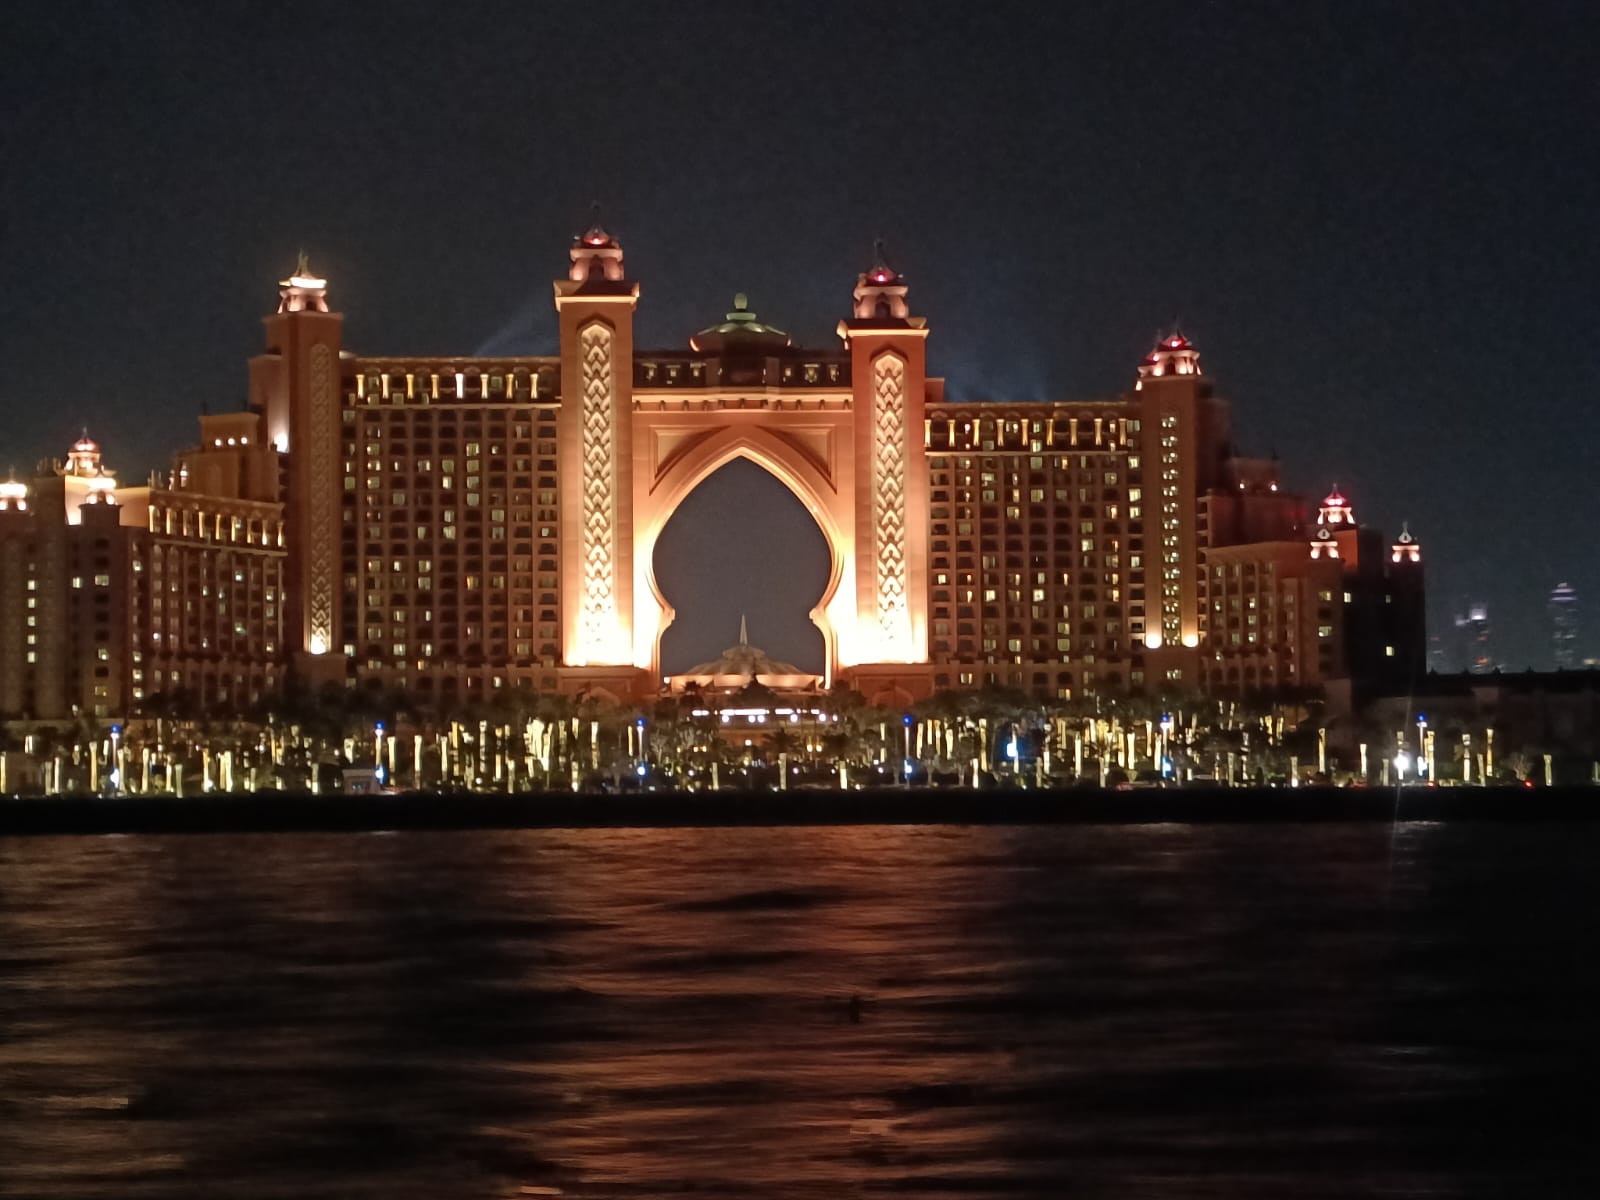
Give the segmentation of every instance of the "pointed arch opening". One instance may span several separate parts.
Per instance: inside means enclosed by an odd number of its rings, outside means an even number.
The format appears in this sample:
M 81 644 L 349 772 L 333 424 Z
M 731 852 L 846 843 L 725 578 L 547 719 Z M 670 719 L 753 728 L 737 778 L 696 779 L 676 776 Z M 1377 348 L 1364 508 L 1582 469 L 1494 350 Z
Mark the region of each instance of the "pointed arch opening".
M 853 512 L 849 495 L 842 495 L 826 468 L 792 443 L 754 423 L 729 425 L 696 442 L 691 450 L 673 459 L 651 486 L 635 491 L 635 662 L 660 679 L 663 637 L 678 615 L 663 590 L 657 574 L 656 550 L 663 531 L 684 500 L 714 473 L 735 460 L 747 460 L 770 475 L 792 494 L 821 534 L 825 550 L 826 579 L 807 616 L 821 634 L 823 660 L 819 670 L 830 687 L 841 661 L 851 661 L 849 640 L 856 606 Z M 762 549 L 766 560 L 782 564 L 789 550 L 771 542 Z
M 713 660 L 744 636 L 775 659 L 821 675 L 826 671 L 826 643 L 812 615 L 823 596 L 832 575 L 830 550 L 819 522 L 777 477 L 745 456 L 739 456 L 712 471 L 688 493 L 663 526 L 655 546 L 653 568 L 662 596 L 677 617 L 661 634 L 659 664 L 662 675 L 680 674 L 697 664 Z

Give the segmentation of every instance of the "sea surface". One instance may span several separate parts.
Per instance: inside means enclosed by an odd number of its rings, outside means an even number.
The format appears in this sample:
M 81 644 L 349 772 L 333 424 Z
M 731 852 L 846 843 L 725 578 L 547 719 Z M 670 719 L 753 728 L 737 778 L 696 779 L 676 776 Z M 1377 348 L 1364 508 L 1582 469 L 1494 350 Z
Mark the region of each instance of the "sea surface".
M 0 1197 L 161 1198 L 751 1197 L 1108 1198 L 1594 1197 L 1600 1194 L 1596 1091 L 1600 1091 L 1600 825 L 1358 823 L 1309 825 L 747 828 L 365 834 L 102 836 L 0 840 Z

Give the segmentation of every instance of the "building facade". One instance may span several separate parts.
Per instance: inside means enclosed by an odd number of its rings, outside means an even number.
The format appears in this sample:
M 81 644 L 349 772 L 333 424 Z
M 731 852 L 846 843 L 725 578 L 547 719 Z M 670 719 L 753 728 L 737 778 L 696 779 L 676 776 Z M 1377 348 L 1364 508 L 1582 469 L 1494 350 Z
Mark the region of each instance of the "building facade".
M 761 464 L 805 502 L 830 547 L 830 577 L 811 614 L 825 641 L 824 685 L 850 683 L 877 700 L 900 702 L 943 688 L 1009 685 L 1055 700 L 1101 692 L 1383 685 L 1419 669 L 1424 646 L 1420 547 L 1358 527 L 1343 496 L 1330 495 L 1316 515 L 1279 480 L 1276 462 L 1235 453 L 1229 410 L 1181 333 L 1163 337 L 1139 365 L 1129 393 L 1093 402 L 953 403 L 927 368 L 928 323 L 912 311 L 907 281 L 881 258 L 857 278 L 835 348 L 808 350 L 754 316 L 745 301 L 676 350 L 637 350 L 631 329 L 640 294 L 617 241 L 597 224 L 574 241 L 554 294 L 561 351 L 552 357 L 375 357 L 347 351 L 326 284 L 301 262 L 265 323 L 265 350 L 251 360 L 246 411 L 202 418 L 202 440 L 146 489 L 94 485 L 111 497 L 110 559 L 107 608 L 112 656 L 74 685 L 78 652 L 64 639 L 48 661 L 16 659 L 10 602 L 21 578 L 58 590 L 81 573 L 61 532 L 108 520 L 63 492 L 77 469 L 52 469 L 0 514 L 0 553 L 32 565 L 3 583 L 0 711 L 54 716 L 73 706 L 112 711 L 181 689 L 239 707 L 295 676 L 310 683 L 378 681 L 445 708 L 515 689 L 649 696 L 660 688 L 660 637 L 676 616 L 654 579 L 655 541 L 684 496 L 735 456 Z
M 201 418 L 202 445 L 178 454 L 171 471 L 140 486 L 121 486 L 86 433 L 62 460 L 41 463 L 31 484 L 10 480 L 0 493 L 0 716 L 56 721 L 77 717 L 110 718 L 163 704 L 190 710 L 242 711 L 272 695 L 283 681 L 282 604 L 284 548 L 277 456 L 248 442 L 257 422 L 246 413 Z

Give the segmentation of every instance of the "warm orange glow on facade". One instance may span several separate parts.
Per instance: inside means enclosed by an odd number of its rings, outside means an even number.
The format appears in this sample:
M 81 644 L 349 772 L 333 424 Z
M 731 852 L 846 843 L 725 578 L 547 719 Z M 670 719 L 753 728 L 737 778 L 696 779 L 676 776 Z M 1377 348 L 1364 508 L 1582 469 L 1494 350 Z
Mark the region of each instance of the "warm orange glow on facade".
M 741 295 L 726 319 L 669 350 L 636 350 L 632 328 L 641 293 L 617 241 L 597 223 L 570 245 L 567 272 L 553 283 L 560 353 L 502 358 L 365 356 L 348 351 L 324 281 L 301 266 L 282 282 L 243 412 L 203 417 L 199 447 L 181 453 L 161 487 L 119 488 L 87 436 L 46 479 L 0 489 L 0 548 L 21 579 L 71 580 L 53 525 L 129 529 L 128 570 L 108 592 L 126 596 L 115 686 L 85 675 L 96 710 L 179 688 L 229 702 L 256 696 L 292 672 L 311 683 L 378 680 L 445 708 L 516 688 L 643 697 L 659 690 L 661 637 L 677 616 L 655 579 L 654 552 L 665 523 L 700 482 L 735 457 L 756 462 L 800 498 L 828 543 L 830 576 L 810 615 L 824 639 L 826 684 L 849 683 L 895 705 L 936 689 L 1007 685 L 1050 699 L 1102 692 L 1264 688 L 1356 676 L 1375 637 L 1404 664 L 1421 640 L 1421 553 L 1409 534 L 1373 549 L 1343 495 L 1330 495 L 1314 525 L 1301 498 L 1281 488 L 1276 463 L 1233 453 L 1230 415 L 1187 337 L 1166 335 L 1144 359 L 1127 394 L 1095 402 L 953 403 L 927 369 L 928 324 L 913 312 L 908 282 L 880 258 L 857 278 L 837 346 L 808 350 L 757 318 Z M 59 710 L 66 703 L 67 635 L 25 623 L 27 595 L 9 581 L 0 587 L 0 712 Z

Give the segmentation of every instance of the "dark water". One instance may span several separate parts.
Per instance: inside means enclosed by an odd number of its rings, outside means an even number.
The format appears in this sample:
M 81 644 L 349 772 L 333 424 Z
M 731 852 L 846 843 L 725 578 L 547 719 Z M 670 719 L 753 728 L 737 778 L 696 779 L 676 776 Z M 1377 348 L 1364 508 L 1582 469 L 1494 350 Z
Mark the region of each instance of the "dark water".
M 1599 1195 L 1593 1093 L 1599 1085 L 1596 826 L 1373 825 L 754 829 L 47 839 L 0 842 L 0 1195 L 8 1197 L 776 1197 L 1587 1197 Z

